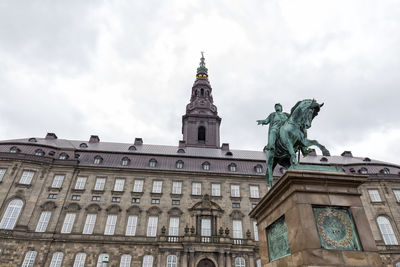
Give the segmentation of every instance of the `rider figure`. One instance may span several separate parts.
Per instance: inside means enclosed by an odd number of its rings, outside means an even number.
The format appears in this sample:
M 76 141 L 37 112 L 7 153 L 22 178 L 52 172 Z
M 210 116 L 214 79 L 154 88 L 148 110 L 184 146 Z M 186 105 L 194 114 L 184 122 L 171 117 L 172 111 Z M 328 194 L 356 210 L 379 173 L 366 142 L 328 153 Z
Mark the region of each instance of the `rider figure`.
M 282 112 L 282 105 L 278 103 L 276 104 L 275 105 L 275 112 L 271 113 L 265 120 L 257 120 L 258 125 L 263 124 L 261 125 L 265 125 L 270 124 L 269 128 L 267 149 L 268 150 L 273 153 L 275 149 L 275 143 L 277 138 L 279 134 L 279 130 L 283 123 L 288 119 L 289 115 L 288 113 Z

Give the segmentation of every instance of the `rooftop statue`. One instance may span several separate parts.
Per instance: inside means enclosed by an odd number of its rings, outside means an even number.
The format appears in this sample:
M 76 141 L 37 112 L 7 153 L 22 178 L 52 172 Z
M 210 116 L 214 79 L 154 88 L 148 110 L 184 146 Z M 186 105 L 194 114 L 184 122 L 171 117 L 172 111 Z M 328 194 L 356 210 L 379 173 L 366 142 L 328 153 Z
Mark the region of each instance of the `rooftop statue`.
M 311 140 L 307 139 L 307 129 L 311 127 L 312 119 L 319 114 L 318 113 L 323 104 L 319 104 L 314 100 L 307 99 L 297 102 L 296 104 L 291 110 L 290 114 L 282 112 L 282 106 L 279 104 L 275 104 L 275 112 L 271 113 L 265 120 L 257 120 L 258 125 L 265 125 L 269 124 L 268 141 L 266 148 L 266 163 L 267 167 L 266 178 L 271 188 L 272 187 L 273 175 L 273 171 L 276 165 L 279 164 L 284 167 L 288 168 L 299 164 L 295 154 L 300 150 L 304 157 L 312 151 L 309 147 L 315 145 L 321 150 L 324 156 L 329 156 L 330 154 L 328 150 L 316 140 Z

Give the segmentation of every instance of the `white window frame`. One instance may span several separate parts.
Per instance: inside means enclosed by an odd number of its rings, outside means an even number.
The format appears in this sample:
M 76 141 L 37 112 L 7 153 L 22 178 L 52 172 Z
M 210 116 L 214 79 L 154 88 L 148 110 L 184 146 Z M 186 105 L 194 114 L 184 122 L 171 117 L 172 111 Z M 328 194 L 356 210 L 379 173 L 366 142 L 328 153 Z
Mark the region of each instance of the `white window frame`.
M 205 161 L 202 165 L 203 170 L 208 170 L 206 171 L 210 170 L 210 163 L 206 162 Z
M 24 205 L 23 201 L 19 199 L 15 199 L 11 201 L 10 201 L 4 214 L 0 223 L 0 229 L 6 229 L 13 230 L 19 218 L 22 209 Z
M 398 242 L 390 222 L 389 219 L 383 216 L 379 216 L 378 218 L 377 216 L 377 223 L 385 245 L 398 245 Z
M 103 191 L 105 187 L 106 179 L 105 177 L 98 177 L 97 176 L 95 185 L 94 190 Z
M 145 255 L 143 258 L 143 260 L 142 267 L 153 267 L 153 263 L 154 257 L 151 255 Z
M 132 259 L 131 255 L 127 254 L 123 254 L 121 257 L 120 263 L 119 267 L 131 267 L 131 259 Z
M 258 198 L 260 197 L 259 190 L 259 186 L 257 185 L 250 185 L 250 198 Z
M 173 181 L 172 190 L 172 194 L 176 194 L 178 195 L 182 194 L 182 182 L 177 181 Z
M 394 189 L 393 192 L 395 196 L 397 202 L 400 202 L 400 189 Z
M 233 238 L 239 239 L 243 239 L 243 232 L 242 221 L 240 220 L 234 220 L 232 221 L 233 229 Z
M 178 262 L 178 259 L 176 255 L 168 255 L 167 260 L 167 265 L 165 266 L 170 267 L 177 267 L 178 265 L 177 266 Z
M 51 262 L 49 267 L 61 267 L 62 265 L 62 263 L 64 255 L 62 252 L 54 252 L 52 256 Z
M 158 217 L 156 216 L 150 216 L 148 219 L 147 230 L 147 234 L 145 234 L 149 237 L 156 237 L 157 235 Z
M 257 222 L 255 221 L 253 221 L 253 227 L 254 235 L 254 239 L 255 241 L 259 241 L 258 229 Z
M 237 165 L 233 163 L 232 162 L 229 166 L 229 170 L 232 172 L 236 172 L 237 170 Z
M 201 183 L 197 182 L 192 182 L 192 195 L 201 195 Z
M 154 180 L 153 182 L 152 193 L 162 193 L 162 184 L 163 182 L 159 180 Z
M 379 190 L 377 189 L 368 189 L 368 191 L 370 198 L 371 202 L 382 202 L 381 195 L 380 197 Z
M 98 258 L 96 267 L 103 267 L 103 262 L 104 258 L 107 258 L 109 261 L 109 255 L 105 253 L 103 253 L 99 255 Z
M 143 190 L 144 180 L 135 180 L 134 183 L 133 192 L 143 192 Z
M 118 191 L 120 192 L 124 191 L 125 179 L 126 178 L 116 178 L 115 180 L 114 187 L 114 191 Z
M 124 157 L 121 161 L 121 165 L 124 166 L 128 166 L 129 165 L 130 159 L 126 157 Z
M 76 217 L 76 213 L 67 213 L 64 219 L 63 225 L 61 231 L 61 233 L 71 233 L 74 223 Z
M 180 160 L 176 162 L 176 168 L 179 169 L 183 169 L 184 165 L 184 162 L 181 160 Z
M 65 177 L 65 175 L 55 175 L 53 179 L 52 188 L 61 188 Z
M 87 177 L 78 177 L 75 185 L 75 189 L 79 190 L 83 190 L 85 189 L 86 181 L 87 181 Z
M 22 267 L 33 267 L 36 259 L 37 253 L 36 251 L 28 251 L 25 255 L 24 260 L 22 264 Z
M 169 236 L 179 236 L 179 217 L 171 217 L 169 223 Z
M 108 215 L 107 218 L 106 224 L 104 232 L 104 235 L 114 235 L 115 231 L 116 224 L 117 220 L 117 215 Z
M 240 185 L 231 184 L 231 197 L 240 197 Z
M 51 216 L 51 212 L 49 211 L 42 211 L 38 222 L 37 225 L 35 232 L 45 232 L 49 223 Z
M 257 259 L 256 263 L 256 267 L 262 267 L 261 259 Z
M 212 229 L 211 228 L 211 219 L 209 218 L 202 218 L 201 221 L 201 236 L 205 236 L 207 237 L 211 236 Z
M 245 259 L 242 257 L 236 257 L 235 260 L 235 267 L 246 267 Z
M 34 176 L 35 172 L 33 171 L 23 171 L 23 172 L 19 181 L 20 184 L 31 184 L 31 182 Z
M 5 175 L 7 169 L 0 168 L 0 183 L 2 181 Z
M 221 184 L 219 183 L 212 183 L 211 186 L 211 195 L 214 196 L 221 196 Z
M 73 267 L 84 267 L 86 259 L 86 253 L 80 252 L 82 253 L 77 253 L 75 256 L 74 263 Z
M 97 215 L 97 214 L 90 213 L 88 214 L 87 214 L 83 230 L 82 234 L 93 234 L 94 228 L 96 223 Z
M 128 217 L 126 229 L 125 235 L 128 236 L 134 236 L 136 235 L 136 231 L 138 219 L 138 216 L 134 215 L 132 215 L 128 216 Z

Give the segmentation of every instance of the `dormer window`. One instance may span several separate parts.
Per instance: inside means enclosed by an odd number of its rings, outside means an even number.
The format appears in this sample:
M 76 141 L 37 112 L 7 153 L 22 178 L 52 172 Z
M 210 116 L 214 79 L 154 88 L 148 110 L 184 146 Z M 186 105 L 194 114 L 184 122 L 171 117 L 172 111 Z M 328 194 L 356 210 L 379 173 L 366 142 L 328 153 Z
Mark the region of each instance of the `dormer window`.
M 37 142 L 36 138 L 29 138 L 28 141 L 31 142 Z
M 81 148 L 87 148 L 88 147 L 86 143 L 82 143 L 78 146 Z
M 381 171 L 381 173 L 386 174 L 390 174 L 390 170 L 387 168 L 383 168 Z
M 185 150 L 181 148 L 177 150 L 177 153 L 185 153 Z
M 69 156 L 65 153 L 64 152 L 60 154 L 59 157 L 60 160 L 65 160 L 69 158 Z
M 18 147 L 14 146 L 10 148 L 10 153 L 19 153 L 20 151 L 20 149 Z
M 354 168 L 350 168 L 349 170 L 351 173 L 355 173 L 356 172 Z
M 368 174 L 368 169 L 364 167 L 362 167 L 359 171 L 360 174 Z
M 133 145 L 129 147 L 128 150 L 131 151 L 136 151 L 137 150 L 135 146 Z
M 233 156 L 233 153 L 229 151 L 228 152 L 227 151 L 225 155 L 228 156 Z
M 45 152 L 41 149 L 37 149 L 36 151 L 35 149 L 35 155 L 38 156 L 44 156 Z
M 362 160 L 365 162 L 371 162 L 371 159 L 367 157 L 366 157 Z
M 255 169 L 256 173 L 263 173 L 263 169 L 262 165 L 259 164 L 255 166 Z
M 322 162 L 328 162 L 328 159 L 325 157 L 323 157 L 319 160 Z
M 153 157 L 153 159 L 150 159 L 149 164 L 150 167 L 156 167 L 157 165 L 157 159 L 156 161 Z
M 103 159 L 102 157 L 97 155 L 98 156 L 95 156 L 94 160 L 94 164 L 98 165 L 102 163 Z
M 236 172 L 237 170 L 237 165 L 235 163 L 231 163 L 229 166 L 229 170 L 232 172 Z
M 176 163 L 176 168 L 179 169 L 183 169 L 184 163 L 182 160 L 178 160 Z
M 123 166 L 128 166 L 130 162 L 130 159 L 128 157 L 124 157 L 123 159 L 122 157 L 121 164 Z
M 203 170 L 210 170 L 210 163 L 208 162 L 204 162 L 202 165 Z

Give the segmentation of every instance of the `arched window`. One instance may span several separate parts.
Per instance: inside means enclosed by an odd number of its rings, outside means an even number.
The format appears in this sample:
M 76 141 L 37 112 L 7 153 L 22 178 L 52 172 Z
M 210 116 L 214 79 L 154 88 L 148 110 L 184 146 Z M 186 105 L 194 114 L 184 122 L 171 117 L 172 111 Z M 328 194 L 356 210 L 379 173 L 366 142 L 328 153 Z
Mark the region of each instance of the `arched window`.
M 354 168 L 350 168 L 349 170 L 351 173 L 355 173 L 356 172 Z
M 14 146 L 10 148 L 10 153 L 19 153 L 20 151 L 20 149 L 18 147 Z
M 395 267 L 400 267 L 400 262 L 399 262 L 397 263 L 396 263 Z
M 25 256 L 22 266 L 23 267 L 33 267 L 34 265 L 37 254 L 37 252 L 35 251 L 28 251 Z
M 360 167 L 359 173 L 362 174 L 368 174 L 368 169 L 364 167 L 362 167 L 361 169 Z
M 261 259 L 258 259 L 256 262 L 256 266 L 258 267 L 262 267 L 261 263 Z
M 176 168 L 179 169 L 183 169 L 184 165 L 184 162 L 182 160 L 178 160 L 176 163 Z
M 260 165 L 256 165 L 255 168 L 256 173 L 263 173 L 263 169 L 262 165 L 258 164 Z
M 200 126 L 198 129 L 198 142 L 201 143 L 205 143 L 206 137 L 206 128 L 204 126 Z
M 236 172 L 237 170 L 237 165 L 235 163 L 231 163 L 229 166 L 229 170 L 232 172 Z
M 142 267 L 152 267 L 153 265 L 153 256 L 149 255 L 146 255 L 145 257 L 144 255 Z
M 390 170 L 387 168 L 383 168 L 381 171 L 381 173 L 386 174 L 390 174 Z
M 84 267 L 85 262 L 86 258 L 86 254 L 84 253 L 80 253 L 76 254 L 73 267 Z
M 185 150 L 181 148 L 182 149 L 178 149 L 177 152 L 178 153 L 185 153 Z
M 133 145 L 129 147 L 128 150 L 131 151 L 136 151 L 137 150 L 135 146 Z
M 389 220 L 385 217 L 384 216 L 380 216 L 377 218 L 377 222 L 381 233 L 385 244 L 388 245 L 398 245 L 398 243 L 395 235 Z
M 245 267 L 245 259 L 241 257 L 237 257 L 235 260 L 235 267 Z
M 167 267 L 175 267 L 179 266 L 177 264 L 177 256 L 173 255 L 169 255 L 167 258 Z
M 233 156 L 233 153 L 229 151 L 228 152 L 227 151 L 225 155 L 228 156 Z
M 29 137 L 28 142 L 37 142 L 36 138 L 30 138 Z
M 94 157 L 94 164 L 98 165 L 102 163 L 103 159 L 101 156 L 98 155 Z
M 323 157 L 319 160 L 322 162 L 328 162 L 328 159 L 325 157 Z
M 204 90 L 205 89 L 201 88 L 201 96 L 204 96 Z
M 53 254 L 52 259 L 49 267 L 60 267 L 62 266 L 63 256 L 64 256 L 62 252 L 56 252 L 54 253 Z
M 204 162 L 202 165 L 203 170 L 210 170 L 210 163 L 208 162 Z
M 150 167 L 156 167 L 157 163 L 157 160 L 153 159 L 150 159 L 149 164 Z
M 44 156 L 45 152 L 41 149 L 37 149 L 36 151 L 35 149 L 35 155 L 38 156 Z
M 128 157 L 124 157 L 123 159 L 122 157 L 121 164 L 123 166 L 128 166 L 130 162 L 130 159 Z
M 108 263 L 109 261 L 109 255 L 107 254 L 100 254 L 98 258 L 97 265 L 97 267 L 102 267 L 103 265 L 103 263 Z
M 86 143 L 82 143 L 78 146 L 81 148 L 87 148 L 88 147 Z
M 64 152 L 60 154 L 59 157 L 60 160 L 65 160 L 69 158 L 69 156 L 65 153 Z
M 125 254 L 121 256 L 120 266 L 118 267 L 130 267 L 131 265 L 131 257 L 132 259 L 131 255 Z
M 15 199 L 11 201 L 10 202 L 6 210 L 0 223 L 0 229 L 13 229 L 17 221 L 23 206 L 23 201 L 19 199 Z

